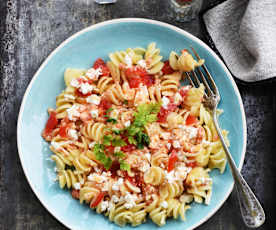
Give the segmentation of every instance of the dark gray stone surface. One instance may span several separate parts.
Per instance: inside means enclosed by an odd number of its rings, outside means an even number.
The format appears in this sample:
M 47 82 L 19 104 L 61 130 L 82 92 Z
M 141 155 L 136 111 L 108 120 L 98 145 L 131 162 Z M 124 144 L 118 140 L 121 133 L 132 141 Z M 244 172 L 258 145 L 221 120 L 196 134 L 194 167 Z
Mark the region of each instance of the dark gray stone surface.
M 189 23 L 178 23 L 171 17 L 168 7 L 168 0 L 118 0 L 117 4 L 106 6 L 98 6 L 91 0 L 0 0 L 0 7 L 0 205 L 0 230 L 26 230 L 41 229 L 45 230 L 66 229 L 55 218 L 51 216 L 34 195 L 26 180 L 18 158 L 16 143 L 16 125 L 19 108 L 25 90 L 33 75 L 47 55 L 65 39 L 74 33 L 92 24 L 114 18 L 129 17 L 141 17 L 155 19 L 176 25 L 204 40 L 202 29 L 197 19 Z M 272 216 L 276 206 L 275 192 L 276 148 L 276 83 L 265 86 L 239 86 L 246 112 L 248 135 L 247 152 L 242 172 L 245 178 L 262 203 L 267 215 L 266 223 L 260 229 L 264 230 L 275 229 L 276 223 Z M 245 230 L 239 211 L 236 194 L 232 193 L 228 200 L 216 214 L 208 221 L 197 229 L 201 230 Z M 212 1 L 206 1 L 203 7 L 207 7 Z

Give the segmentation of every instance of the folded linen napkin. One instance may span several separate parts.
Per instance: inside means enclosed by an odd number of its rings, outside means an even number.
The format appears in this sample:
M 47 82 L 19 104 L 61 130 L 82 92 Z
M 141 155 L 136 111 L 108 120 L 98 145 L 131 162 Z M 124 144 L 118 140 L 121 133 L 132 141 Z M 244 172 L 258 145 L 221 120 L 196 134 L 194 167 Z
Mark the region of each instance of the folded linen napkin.
M 220 4 L 219 4 L 203 13 L 203 18 L 209 37 L 213 44 L 224 60 L 227 66 L 233 75 L 244 82 L 259 82 L 276 77 L 276 0 L 227 0 Z

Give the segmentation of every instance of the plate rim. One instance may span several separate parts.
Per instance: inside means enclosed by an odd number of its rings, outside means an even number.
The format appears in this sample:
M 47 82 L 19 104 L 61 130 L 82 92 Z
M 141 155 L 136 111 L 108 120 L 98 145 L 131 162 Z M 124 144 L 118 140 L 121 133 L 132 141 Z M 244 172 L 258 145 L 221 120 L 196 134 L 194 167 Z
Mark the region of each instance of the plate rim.
M 21 146 L 22 146 L 20 137 L 21 135 L 21 122 L 26 101 L 33 84 L 43 69 L 55 54 L 61 49 L 68 43 L 79 36 L 89 31 L 108 25 L 113 24 L 138 22 L 143 23 L 148 23 L 156 25 L 170 29 L 179 33 L 198 43 L 208 51 L 216 60 L 223 69 L 227 76 L 230 80 L 233 88 L 238 98 L 239 105 L 241 110 L 242 119 L 243 135 L 243 146 L 241 154 L 241 158 L 240 163 L 237 168 L 240 172 L 243 165 L 246 151 L 247 136 L 247 132 L 245 112 L 240 93 L 236 84 L 231 74 L 223 62 L 213 50 L 204 42 L 195 36 L 185 30 L 171 24 L 155 20 L 143 18 L 121 18 L 117 19 L 113 19 L 98 23 L 87 27 L 75 33 L 66 39 L 52 51 L 42 63 L 38 69 L 33 76 L 26 89 L 21 103 L 17 123 L 17 147 L 21 165 L 25 176 L 32 190 L 40 202 L 49 213 L 57 220 L 66 227 L 70 229 L 70 226 L 62 218 L 55 214 L 52 208 L 48 207 L 48 204 L 40 198 L 40 194 L 33 184 L 32 184 L 30 179 L 26 172 L 25 167 L 23 163 L 22 156 L 23 156 Z M 209 219 L 218 211 L 228 198 L 233 190 L 234 182 L 232 182 L 231 186 L 225 194 L 224 199 L 210 212 L 206 215 L 207 216 L 188 228 L 187 230 L 191 230 L 201 225 Z

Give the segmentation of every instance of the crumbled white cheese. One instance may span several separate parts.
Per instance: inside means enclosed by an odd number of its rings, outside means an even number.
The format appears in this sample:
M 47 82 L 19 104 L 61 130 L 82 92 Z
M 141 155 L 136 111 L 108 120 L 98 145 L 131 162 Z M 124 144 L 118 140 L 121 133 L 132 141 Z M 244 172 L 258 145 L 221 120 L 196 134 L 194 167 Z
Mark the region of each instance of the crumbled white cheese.
M 80 86 L 79 91 L 83 94 L 87 94 L 91 92 L 92 92 L 92 91 L 94 87 L 88 83 L 82 83 Z
M 198 129 L 193 127 L 186 127 L 186 129 L 189 133 L 189 138 L 192 139 L 196 137 L 197 137 Z
M 120 152 L 121 148 L 122 147 L 118 147 L 118 146 L 114 148 L 114 152 L 117 153 L 115 152 Z
M 81 186 L 81 184 L 80 183 L 76 183 L 73 185 L 76 190 L 80 190 Z
M 169 174 L 166 170 L 165 173 L 165 177 L 168 181 L 170 183 L 174 182 L 176 179 L 175 175 L 173 174 L 175 173 L 174 170 L 170 171 Z
M 107 181 L 107 177 L 104 175 L 100 175 L 96 173 L 93 173 L 91 174 L 86 178 L 90 181 L 94 181 L 98 183 L 102 183 L 106 181 Z
M 97 81 L 100 75 L 102 75 L 102 69 L 100 68 L 96 68 L 98 69 L 90 68 L 92 69 L 88 69 L 86 73 L 86 76 L 92 80 L 95 81 Z
M 109 189 L 109 184 L 110 183 L 106 182 L 103 184 L 102 191 L 108 191 Z
M 175 174 L 176 178 L 178 178 L 180 180 L 185 180 L 188 174 L 192 169 L 191 167 L 179 166 L 179 168 L 178 166 L 176 170 L 175 168 Z
M 104 212 L 109 206 L 109 202 L 107 201 L 102 201 L 100 205 L 101 211 Z
M 141 67 L 146 69 L 147 67 L 146 61 L 142 59 L 138 61 L 137 64 L 141 66 Z
M 166 145 L 168 149 L 168 151 L 171 147 L 171 143 L 167 143 L 167 145 Z
M 100 103 L 101 98 L 98 96 L 94 94 L 92 95 L 88 97 L 87 97 L 86 101 L 89 103 L 97 105 L 101 104 Z
M 74 79 L 70 82 L 70 85 L 76 88 L 79 88 L 80 87 L 80 83 L 76 78 Z
M 151 154 L 149 152 L 145 154 L 145 155 L 149 162 L 151 159 Z
M 73 129 L 69 129 L 68 131 L 68 135 L 75 140 L 78 140 L 78 135 L 77 131 Z
M 80 115 L 80 112 L 78 111 L 79 107 L 77 105 L 73 105 L 72 107 L 66 110 L 68 115 L 69 120 L 75 121 Z
M 168 140 L 169 139 L 171 134 L 168 132 L 161 132 L 160 135 L 164 140 Z
M 64 98 L 67 99 L 75 100 L 75 97 L 72 95 L 68 94 L 64 94 Z
M 196 178 L 196 184 L 199 185 L 205 184 L 209 184 L 213 181 L 212 180 L 211 178 L 201 177 L 200 178 Z
M 108 177 L 106 176 L 111 176 L 112 175 L 110 171 L 106 172 L 104 172 L 103 171 L 102 176 Z
M 117 191 L 119 191 L 120 187 L 123 183 L 123 181 L 124 183 L 123 178 L 119 178 L 117 182 L 115 182 L 112 186 L 112 190 Z
M 135 195 L 133 195 L 128 192 L 127 191 L 126 197 L 125 195 L 124 199 L 126 202 L 124 205 L 124 206 L 126 209 L 130 209 L 136 206 L 136 205 L 135 201 L 137 200 L 137 196 Z
M 139 169 L 141 170 L 139 171 L 146 172 L 150 167 L 151 166 L 147 163 L 144 163 Z
M 93 118 L 97 118 L 98 116 L 98 111 L 96 108 L 95 110 L 91 110 L 90 113 L 92 117 Z
M 160 203 L 161 207 L 166 208 L 164 209 L 168 208 L 168 203 L 165 201 L 164 201 Z
M 170 102 L 169 98 L 165 96 L 163 96 L 162 99 L 162 107 L 166 109 L 168 109 L 168 106 Z
M 125 127 L 129 127 L 131 123 L 132 122 L 128 121 L 124 123 L 124 125 Z
M 120 201 L 118 197 L 116 195 L 112 195 L 111 200 L 112 202 L 117 203 Z
M 176 148 L 180 148 L 181 147 L 179 141 L 174 140 L 173 143 L 173 147 Z
M 125 64 L 127 65 L 127 68 L 131 68 L 132 66 L 132 59 L 131 58 L 127 53 L 124 59 L 125 60 Z

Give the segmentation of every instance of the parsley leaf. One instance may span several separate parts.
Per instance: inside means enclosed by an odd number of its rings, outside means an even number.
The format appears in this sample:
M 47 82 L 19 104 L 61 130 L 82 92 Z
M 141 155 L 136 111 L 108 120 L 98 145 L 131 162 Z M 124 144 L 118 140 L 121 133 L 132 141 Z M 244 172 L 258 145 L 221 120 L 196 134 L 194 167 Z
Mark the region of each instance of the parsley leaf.
M 120 169 L 125 171 L 129 171 L 130 169 L 130 165 L 123 160 L 121 158 L 119 161 L 120 165 Z
M 121 134 L 121 130 L 115 129 L 113 129 L 112 132 L 117 135 L 120 135 Z
M 124 100 L 123 103 L 123 104 L 128 105 L 128 100 Z
M 125 141 L 122 139 L 120 138 L 122 137 L 114 137 L 112 140 L 112 146 L 116 147 L 120 147 L 125 146 L 127 145 Z
M 107 109 L 105 113 L 107 114 L 113 110 L 113 108 L 109 107 L 111 108 Z
M 120 158 L 124 158 L 126 156 L 124 152 L 120 151 L 119 152 L 115 152 L 114 155 L 116 157 Z
M 117 120 L 108 116 L 107 115 L 108 120 L 107 118 L 106 122 L 110 122 L 114 124 L 118 123 L 117 122 Z
M 113 139 L 112 135 L 105 135 L 103 138 L 103 145 L 107 146 L 111 145 L 112 137 Z
M 97 160 L 101 162 L 104 166 L 104 168 L 108 170 L 111 166 L 112 165 L 112 161 L 111 158 L 106 156 L 104 152 L 104 145 L 100 144 L 95 144 L 93 149 L 96 159 Z

